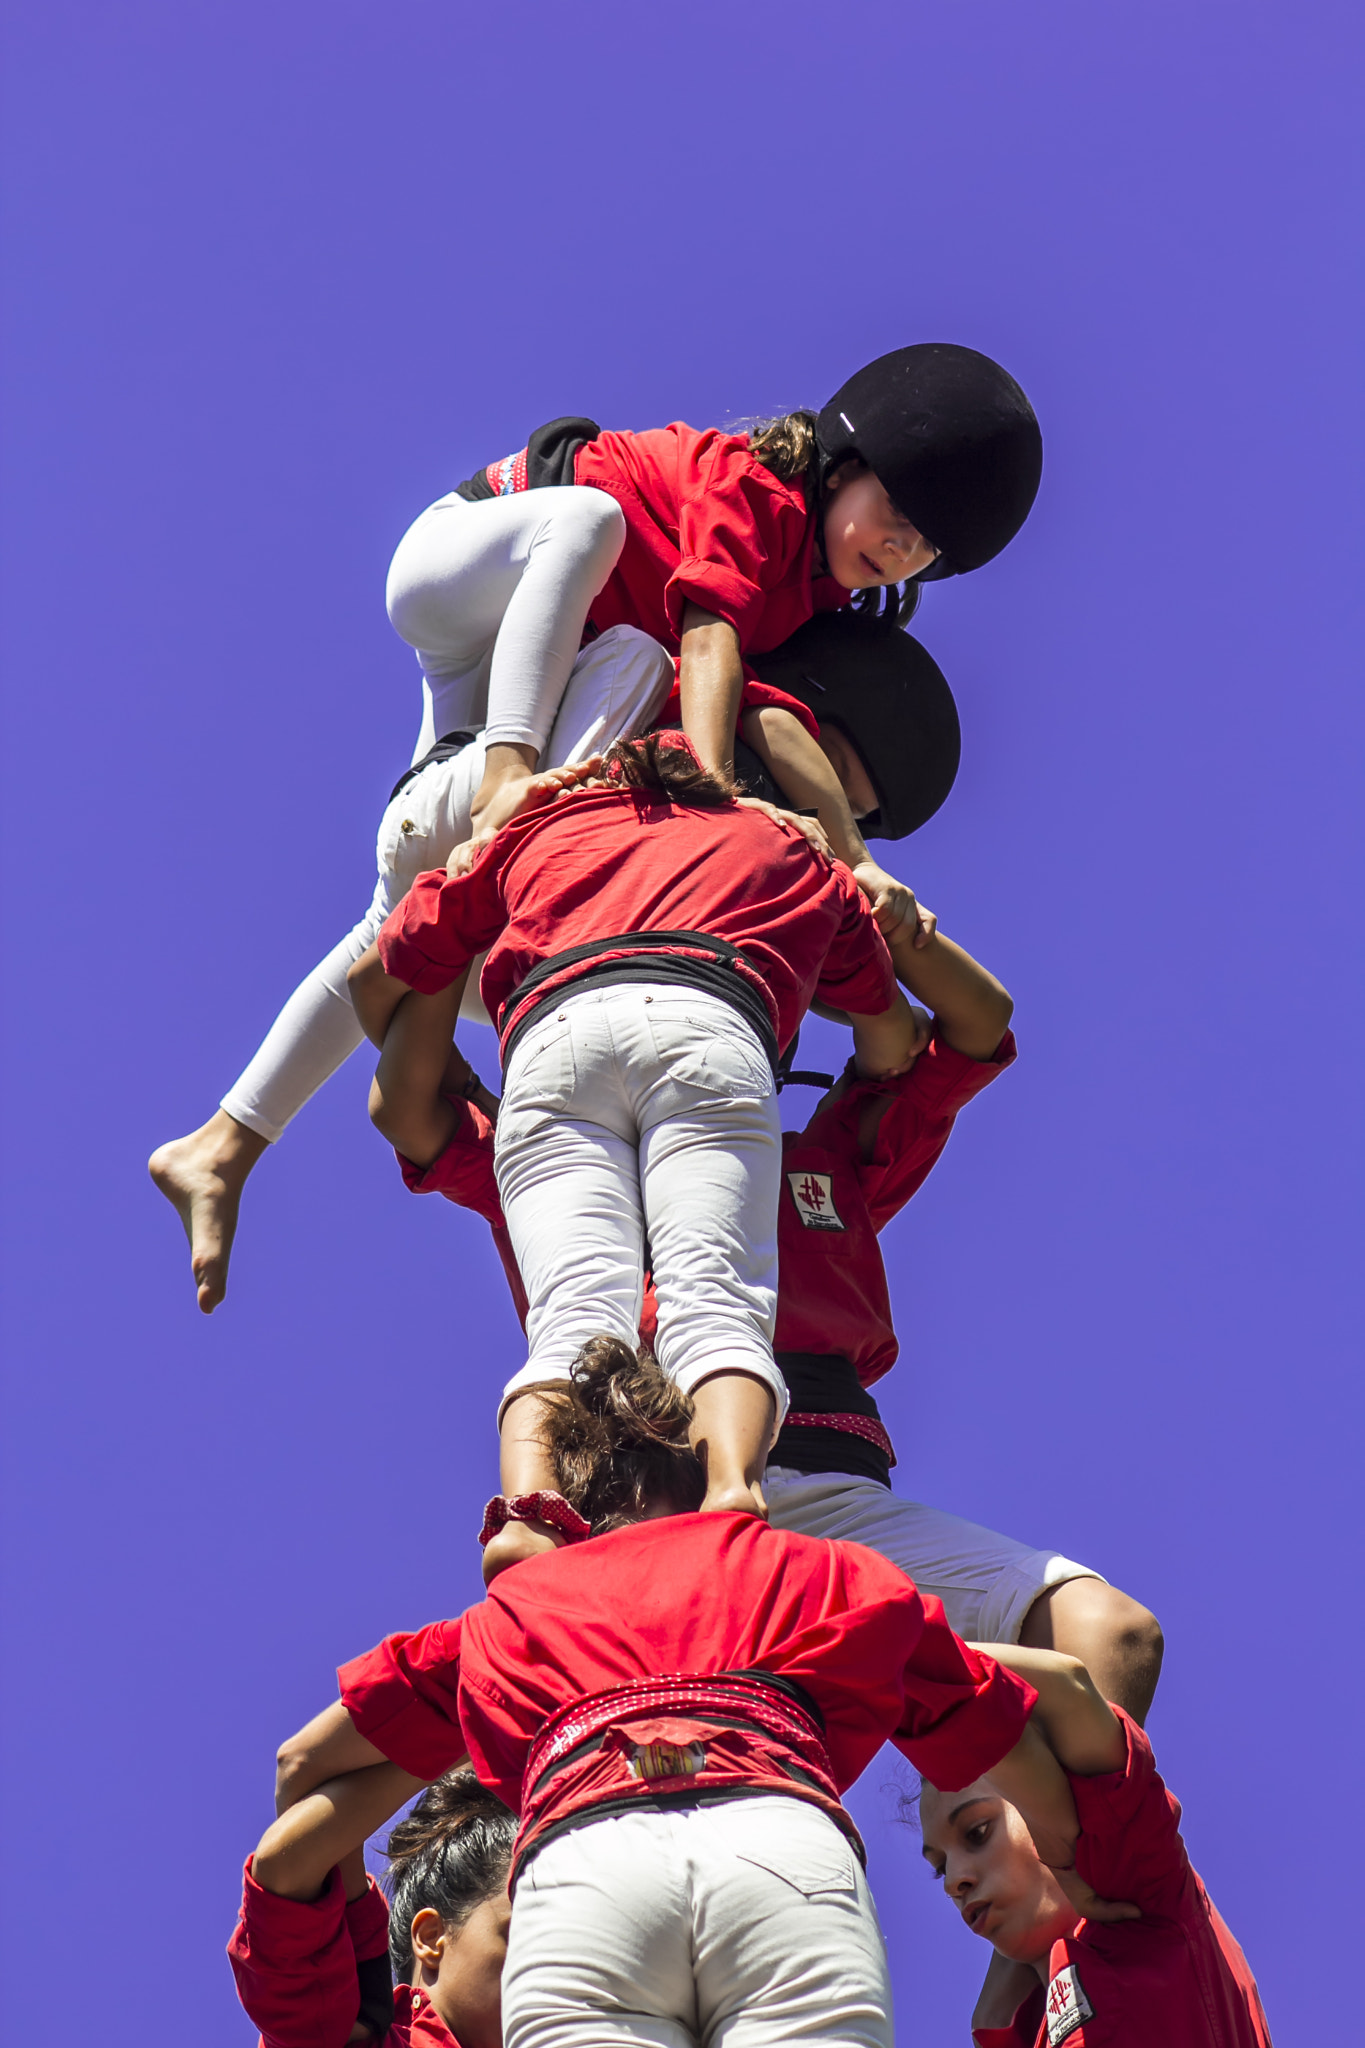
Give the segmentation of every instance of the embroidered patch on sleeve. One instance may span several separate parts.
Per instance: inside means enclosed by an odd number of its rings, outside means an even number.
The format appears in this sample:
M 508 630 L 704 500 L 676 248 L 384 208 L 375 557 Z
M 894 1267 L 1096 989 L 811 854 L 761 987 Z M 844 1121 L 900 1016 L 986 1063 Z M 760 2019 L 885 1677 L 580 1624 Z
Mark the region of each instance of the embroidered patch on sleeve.
M 832 1193 L 832 1179 L 830 1175 L 811 1172 L 788 1171 L 787 1177 L 796 1208 L 804 1225 L 815 1229 L 844 1231 L 846 1227 L 838 1216 Z
M 1048 1988 L 1046 2014 L 1049 2048 L 1056 2048 L 1065 2041 L 1085 2022 L 1095 2018 L 1094 2011 L 1087 1998 L 1075 1966 L 1069 1964 L 1051 1978 Z

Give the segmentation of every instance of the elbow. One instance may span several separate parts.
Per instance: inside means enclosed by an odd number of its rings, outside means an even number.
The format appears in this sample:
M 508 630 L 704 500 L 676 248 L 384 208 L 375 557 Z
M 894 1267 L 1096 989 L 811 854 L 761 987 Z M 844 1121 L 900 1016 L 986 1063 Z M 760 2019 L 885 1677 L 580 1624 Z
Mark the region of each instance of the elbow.
M 312 1789 L 313 1781 L 308 1748 L 299 1735 L 285 1740 L 276 1753 L 275 1804 L 277 1815 L 282 1815 Z M 257 1855 L 265 1851 L 271 1836 L 268 1832 Z

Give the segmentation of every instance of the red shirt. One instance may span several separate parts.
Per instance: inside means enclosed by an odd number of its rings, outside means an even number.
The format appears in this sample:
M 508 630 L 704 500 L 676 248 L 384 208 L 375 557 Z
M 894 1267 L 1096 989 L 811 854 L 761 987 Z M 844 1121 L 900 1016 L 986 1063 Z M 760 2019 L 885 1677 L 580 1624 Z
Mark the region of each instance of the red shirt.
M 1190 1862 L 1179 1832 L 1180 1808 L 1156 1770 L 1149 1739 L 1119 1707 L 1114 1707 L 1127 1736 L 1128 1754 L 1124 1769 L 1096 1777 L 1069 1776 L 1081 1827 L 1075 1855 L 1079 1871 L 1101 1897 L 1132 1902 L 1142 1908 L 1142 1920 L 1106 1926 L 1082 1920 L 1072 1936 L 1054 1944 L 1049 1961 L 1050 1983 L 1026 1999 L 1009 2027 L 975 2029 L 978 2048 L 1135 2048 L 1270 2048 L 1270 2035 L 1255 1982 L 1242 1951 L 1216 1911 Z
M 228 1951 L 241 2003 L 260 2032 L 261 2048 L 343 2048 L 357 2019 L 360 2003 L 356 1964 L 388 1952 L 388 1906 L 372 1879 L 360 1900 L 346 1901 L 339 1871 L 334 1869 L 320 1898 L 308 1903 L 281 1898 L 256 1884 L 249 1858 L 245 1866 L 242 1905 Z M 402 1985 L 394 1991 L 394 2024 L 384 2038 L 384 2048 L 460 2048 L 424 1994 Z
M 617 565 L 590 607 L 589 618 L 600 631 L 622 622 L 639 627 L 676 652 L 688 600 L 730 622 L 744 652 L 766 653 L 781 644 L 816 612 L 846 605 L 852 593 L 815 571 L 816 522 L 810 515 L 801 481 L 782 481 L 751 455 L 747 436 L 674 424 L 640 433 L 606 432 L 577 450 L 574 480 L 612 494 L 625 514 L 627 534 Z
M 743 951 L 783 1046 L 790 1040 L 816 993 L 833 1007 L 870 1015 L 887 1010 L 897 990 L 890 957 L 867 902 L 842 864 L 819 861 L 802 836 L 783 830 L 762 813 L 731 803 L 715 809 L 675 804 L 653 791 L 606 788 L 587 791 L 514 820 L 493 839 L 469 874 L 452 880 L 439 870 L 420 876 L 380 930 L 378 949 L 386 972 L 427 994 L 447 987 L 480 952 L 491 948 L 479 986 L 490 1016 L 495 1019 L 527 974 L 541 962 L 589 941 L 636 931 L 695 931 L 725 940 Z M 504 1040 L 518 1019 L 513 1003 L 499 1023 Z M 528 1002 L 562 986 L 552 974 Z M 578 964 L 563 970 L 566 985 L 583 969 Z
M 948 1141 L 958 1111 L 1011 1064 L 1017 1054 L 1012 1033 L 1007 1032 L 991 1061 L 973 1061 L 935 1037 L 906 1076 L 886 1082 L 853 1079 L 836 1101 L 818 1111 L 802 1133 L 784 1133 L 779 1225 L 779 1276 L 774 1351 L 842 1355 L 850 1360 L 865 1388 L 888 1372 L 898 1357 L 886 1272 L 876 1236 L 922 1184 Z M 884 1102 L 870 1162 L 863 1160 L 862 1120 L 878 1097 Z
M 528 1752 L 546 1719 L 577 1701 L 652 1676 L 761 1670 L 797 1681 L 823 1712 L 830 1772 L 840 1792 L 856 1779 L 888 1738 L 938 1785 L 961 1786 L 988 1769 L 1016 1743 L 1036 1697 L 1033 1689 L 961 1642 L 949 1629 L 938 1601 L 921 1597 L 903 1573 L 859 1545 L 813 1539 L 772 1528 L 751 1515 L 694 1513 L 641 1523 L 524 1561 L 499 1574 L 484 1601 L 457 1619 L 392 1637 L 339 1671 L 342 1699 L 360 1732 L 401 1767 L 426 1780 L 441 1774 L 467 1750 L 480 1780 L 518 1811 Z M 601 1802 L 602 1750 L 561 1765 L 555 1780 L 555 1818 Z M 765 1784 L 772 1773 L 758 1764 L 749 1771 L 729 1753 L 723 1766 L 698 1771 L 694 1787 Z M 804 1786 L 787 1778 L 782 1791 L 807 1797 Z

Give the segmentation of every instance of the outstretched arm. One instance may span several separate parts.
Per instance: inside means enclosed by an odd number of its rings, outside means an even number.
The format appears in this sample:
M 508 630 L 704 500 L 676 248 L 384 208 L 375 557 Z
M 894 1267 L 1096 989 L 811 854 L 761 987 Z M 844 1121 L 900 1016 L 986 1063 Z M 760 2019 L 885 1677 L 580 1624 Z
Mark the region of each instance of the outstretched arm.
M 778 706 L 758 706 L 747 713 L 743 722 L 743 737 L 761 759 L 791 805 L 797 809 L 815 807 L 835 855 L 847 865 L 872 904 L 879 925 L 888 941 L 897 933 L 908 945 L 923 944 L 933 922 L 925 923 L 912 891 L 885 872 L 869 851 L 836 770 L 816 740 L 794 715 Z
M 729 622 L 689 601 L 684 610 L 680 642 L 679 689 L 683 729 L 706 768 L 732 774 L 735 732 L 743 689 L 743 670 L 738 637 Z
M 975 1644 L 970 1646 L 1026 1680 L 1039 1694 L 1032 1718 L 1045 1732 L 1050 1748 L 1064 1770 L 1078 1776 L 1096 1776 L 1123 1769 L 1128 1750 L 1123 1729 L 1080 1660 L 1060 1652 L 1011 1644 Z
M 429 996 L 413 990 L 404 996 L 389 1020 L 370 1094 L 369 1113 L 378 1130 L 407 1158 L 423 1168 L 438 1159 L 460 1127 L 464 1112 L 449 1097 L 467 1094 L 476 1077 L 452 1041 L 469 970 L 447 988 Z
M 940 1038 L 969 1059 L 991 1060 L 1010 1022 L 1014 1002 L 1001 983 L 962 948 L 936 928 L 927 942 L 917 946 L 904 933 L 888 934 L 888 943 L 898 978 L 915 998 L 934 1013 Z
M 252 1874 L 262 1888 L 282 1897 L 304 1901 L 318 1898 L 333 1867 L 342 1864 L 348 1896 L 357 1896 L 365 1888 L 362 1855 L 364 1841 L 422 1788 L 423 1782 L 386 1760 L 327 1780 L 294 1804 L 270 1825 L 253 1855 Z

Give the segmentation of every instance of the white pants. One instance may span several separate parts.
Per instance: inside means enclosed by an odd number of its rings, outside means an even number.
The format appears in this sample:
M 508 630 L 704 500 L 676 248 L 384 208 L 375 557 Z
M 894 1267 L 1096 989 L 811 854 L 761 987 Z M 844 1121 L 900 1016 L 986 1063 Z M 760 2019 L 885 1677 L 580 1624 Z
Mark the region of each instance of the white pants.
M 639 1811 L 587 1823 L 553 1839 L 534 1855 L 517 1883 L 502 1990 L 505 2048 L 843 2048 L 893 2048 L 891 1988 L 875 1907 L 856 1856 L 835 1823 L 816 1807 L 788 1797 L 764 1796 L 675 1811 Z
M 1044 1591 L 1070 1580 L 1101 1575 L 1050 1550 L 1033 1548 L 958 1517 L 897 1496 L 874 1481 L 857 1475 L 829 1473 L 808 1474 L 770 1465 L 763 1481 L 772 1525 L 821 1539 L 855 1541 L 877 1552 L 911 1578 L 921 1593 L 939 1598 L 952 1629 L 968 1641 L 1017 1642 L 1028 1611 Z
M 657 1357 L 685 1392 L 716 1371 L 743 1371 L 765 1381 L 784 1415 L 788 1397 L 770 1348 L 775 1316 L 780 1129 L 773 1074 L 756 1035 L 743 1018 L 717 997 L 666 984 L 620 983 L 579 991 L 544 1012 L 516 1047 L 508 1065 L 494 1147 L 500 1199 L 528 1298 L 528 1363 L 508 1384 L 503 1400 L 529 1383 L 567 1375 L 585 1341 L 603 1333 L 637 1344 L 645 1264 L 651 1265 L 658 1302 Z
M 445 732 L 482 726 L 487 743 L 520 743 L 544 750 L 577 655 L 590 604 L 609 576 L 625 543 L 625 518 L 614 498 L 590 487 L 548 487 L 472 503 L 451 492 L 420 515 L 401 540 L 388 570 L 387 603 L 392 625 L 417 652 L 423 678 L 425 712 L 414 760 Z
M 305 979 L 286 1004 L 246 1069 L 220 1105 L 240 1122 L 273 1143 L 299 1109 L 361 1043 L 363 1035 L 350 1000 L 346 977 L 419 872 L 443 865 L 453 848 L 469 836 L 471 804 L 482 779 L 487 737 L 481 735 L 455 758 L 426 767 L 388 806 L 381 821 L 377 844 L 378 881 L 366 914 Z M 657 642 L 636 628 L 618 625 L 591 642 L 574 661 L 545 752 L 547 765 L 562 765 L 601 750 L 617 737 L 647 729 L 673 684 L 673 662 Z M 439 726 L 440 733 L 461 729 L 458 722 Z M 434 743 L 419 741 L 417 758 Z

